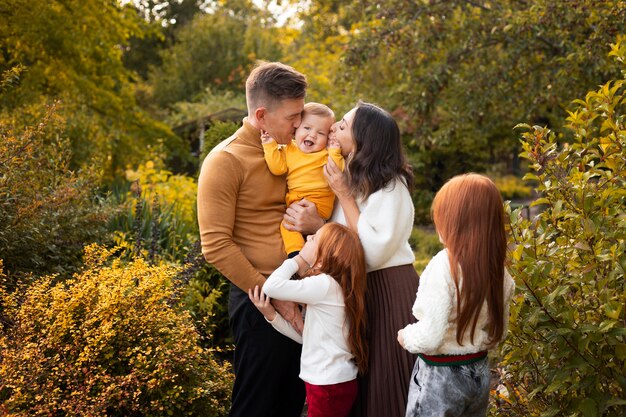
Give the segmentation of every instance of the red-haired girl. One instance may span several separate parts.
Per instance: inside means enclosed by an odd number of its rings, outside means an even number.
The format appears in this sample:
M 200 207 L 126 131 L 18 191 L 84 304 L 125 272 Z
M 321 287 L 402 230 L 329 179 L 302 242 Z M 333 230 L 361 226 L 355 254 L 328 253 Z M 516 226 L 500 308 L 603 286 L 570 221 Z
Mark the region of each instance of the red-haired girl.
M 357 373 L 365 373 L 368 363 L 367 346 L 365 342 L 365 305 L 366 271 L 363 249 L 357 234 L 348 228 L 336 223 L 328 223 L 308 238 L 300 253 L 291 259 L 287 259 L 266 281 L 261 292 L 258 286 L 249 291 L 249 297 L 270 323 L 280 332 L 302 344 L 300 378 L 305 382 L 308 407 L 308 417 L 344 417 L 348 415 L 357 396 Z M 287 300 L 306 304 L 306 317 L 302 337 L 277 312 L 270 303 L 270 297 L 280 300 Z M 310 273 L 306 278 L 299 280 L 290 280 L 295 272 L 302 276 Z
M 486 351 L 494 348 L 506 336 L 510 302 L 514 289 L 514 282 L 505 268 L 507 238 L 504 223 L 504 211 L 501 196 L 494 183 L 487 177 L 476 174 L 466 174 L 451 178 L 436 195 L 431 210 L 435 227 L 445 248 L 432 259 L 422 274 L 412 313 L 419 321 L 398 331 L 398 341 L 407 350 L 420 356 L 414 366 L 410 383 L 406 416 L 485 416 L 488 408 L 490 375 Z

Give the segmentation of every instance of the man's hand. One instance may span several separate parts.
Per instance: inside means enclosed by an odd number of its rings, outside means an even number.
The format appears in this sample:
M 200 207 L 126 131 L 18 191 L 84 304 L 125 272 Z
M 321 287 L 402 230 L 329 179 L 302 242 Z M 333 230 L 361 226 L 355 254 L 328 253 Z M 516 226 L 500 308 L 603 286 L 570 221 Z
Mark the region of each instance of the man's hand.
M 283 318 L 290 323 L 293 328 L 301 335 L 303 330 L 304 325 L 301 313 L 296 303 L 289 301 L 285 301 L 273 299 L 272 298 L 271 302 L 274 307 Z
M 316 233 L 318 229 L 324 225 L 324 220 L 319 215 L 315 204 L 305 199 L 292 203 L 287 209 L 282 224 L 287 230 L 299 232 L 306 235 Z

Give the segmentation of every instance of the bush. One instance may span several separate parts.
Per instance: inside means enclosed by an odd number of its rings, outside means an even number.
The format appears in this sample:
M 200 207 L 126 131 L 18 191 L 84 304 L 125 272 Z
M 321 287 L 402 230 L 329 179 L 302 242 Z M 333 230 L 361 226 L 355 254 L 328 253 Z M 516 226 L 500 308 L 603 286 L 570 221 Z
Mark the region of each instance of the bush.
M 126 170 L 127 183 L 118 190 L 116 197 L 121 207 L 117 215 L 111 218 L 109 229 L 114 235 L 115 244 L 124 250 L 124 256 L 141 253 L 153 261 L 159 255 L 163 260 L 182 262 L 194 246 L 198 236 L 198 229 L 196 215 L 196 199 L 197 185 L 194 179 L 183 175 L 175 175 L 164 169 L 162 162 L 149 161 L 135 170 Z
M 215 121 L 205 133 L 205 140 L 203 148 L 201 152 L 200 161 L 200 165 L 208 153 L 218 144 L 229 137 L 236 132 L 240 125 L 236 123 L 227 121 L 224 122 L 220 121 Z
M 56 115 L 56 105 L 48 107 L 47 115 L 36 126 L 16 129 L 6 123 L 0 124 L 0 259 L 4 260 L 5 271 L 14 281 L 18 275 L 35 272 L 39 274 L 54 273 L 69 277 L 80 265 L 84 244 L 104 240 L 107 217 L 110 210 L 97 195 L 96 179 L 97 173 L 92 169 L 74 172 L 69 169 L 71 154 L 69 141 L 63 139 L 64 121 Z
M 121 250 L 120 256 L 126 260 L 140 254 L 153 263 L 164 262 L 185 263 L 184 278 L 186 287 L 184 302 L 192 317 L 199 333 L 203 347 L 229 351 L 231 342 L 227 311 L 229 283 L 215 268 L 205 262 L 202 256 L 198 239 L 199 234 L 196 216 L 196 199 L 197 185 L 195 179 L 182 175 L 173 175 L 164 169 L 161 162 L 148 161 L 136 170 L 127 170 L 127 181 L 133 181 L 128 191 L 120 191 L 118 198 L 123 209 L 112 220 L 109 225 L 116 244 Z
M 83 271 L 64 284 L 53 284 L 53 277 L 45 277 L 18 293 L 0 292 L 5 325 L 0 337 L 0 401 L 3 405 L 2 414 L 19 416 L 58 415 L 78 416 L 97 415 L 120 416 L 152 416 L 185 415 L 226 416 L 232 379 L 228 364 L 220 365 L 214 360 L 210 352 L 199 347 L 199 339 L 188 313 L 175 306 L 180 295 L 172 284 L 179 269 L 169 266 L 149 266 L 140 258 L 124 266 L 118 259 L 106 266 L 110 252 L 91 245 L 85 251 L 86 265 Z
M 576 100 L 567 120 L 575 138 L 574 143 L 558 146 L 554 133 L 544 128 L 525 126 L 530 130 L 523 134 L 523 156 L 528 159 L 534 172 L 526 175 L 525 179 L 536 180 L 541 197 L 536 203 L 545 205 L 546 209 L 530 222 L 516 212 L 512 213 L 513 250 L 510 270 L 516 281 L 518 290 L 512 306 L 509 336 L 501 349 L 508 378 L 508 390 L 512 404 L 509 414 L 523 416 L 622 416 L 626 414 L 626 323 L 624 277 L 626 266 L 626 218 L 623 210 L 626 205 L 626 84 L 623 79 L 606 83 L 597 91 L 589 92 L 584 100 Z M 614 44 L 612 53 L 623 65 L 626 55 L 626 46 L 623 39 Z
M 507 175 L 500 177 L 496 177 L 494 181 L 504 200 L 528 198 L 532 196 L 532 187 L 524 183 L 522 179 L 513 175 Z

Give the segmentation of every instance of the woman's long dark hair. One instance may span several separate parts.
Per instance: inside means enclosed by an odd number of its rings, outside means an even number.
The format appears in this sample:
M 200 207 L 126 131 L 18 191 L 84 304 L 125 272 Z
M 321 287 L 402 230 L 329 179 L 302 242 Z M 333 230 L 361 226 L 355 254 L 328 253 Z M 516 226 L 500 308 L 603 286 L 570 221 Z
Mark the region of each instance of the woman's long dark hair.
M 352 123 L 352 133 L 355 143 L 355 150 L 353 158 L 349 161 L 348 170 L 350 185 L 355 196 L 365 198 L 388 185 L 394 178 L 401 178 L 411 192 L 413 187 L 413 173 L 405 155 L 398 125 L 393 117 L 385 110 L 375 105 L 369 103 L 359 102 Z
M 365 294 L 367 281 L 364 251 L 357 233 L 346 227 L 337 223 L 328 223 L 322 227 L 318 242 L 318 250 L 317 261 L 319 265 L 318 269 L 334 278 L 340 285 L 344 299 L 346 320 L 348 325 L 348 346 L 353 356 L 359 373 L 363 374 L 367 371 L 368 363 L 368 346 L 366 340 L 366 319 Z

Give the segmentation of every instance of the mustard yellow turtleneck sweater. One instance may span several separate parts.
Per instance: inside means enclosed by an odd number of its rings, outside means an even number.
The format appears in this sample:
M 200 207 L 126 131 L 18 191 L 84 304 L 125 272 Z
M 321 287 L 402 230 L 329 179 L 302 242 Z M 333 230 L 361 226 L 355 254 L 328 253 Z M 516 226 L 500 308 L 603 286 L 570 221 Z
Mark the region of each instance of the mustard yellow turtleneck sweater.
M 286 176 L 275 176 L 269 170 L 265 161 L 259 130 L 254 127 L 244 118 L 243 125 L 233 136 L 216 146 L 204 160 L 198 180 L 198 217 L 203 254 L 206 260 L 213 265 L 235 285 L 245 292 L 256 285 L 262 286 L 266 277 L 278 267 L 286 257 L 279 228 L 285 210 Z

